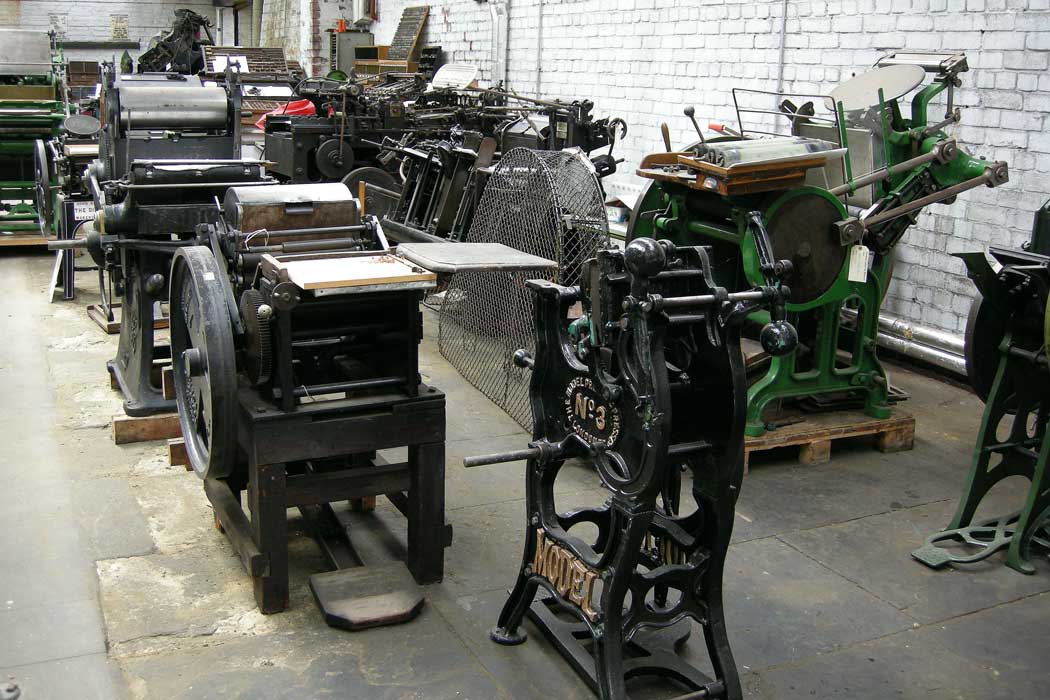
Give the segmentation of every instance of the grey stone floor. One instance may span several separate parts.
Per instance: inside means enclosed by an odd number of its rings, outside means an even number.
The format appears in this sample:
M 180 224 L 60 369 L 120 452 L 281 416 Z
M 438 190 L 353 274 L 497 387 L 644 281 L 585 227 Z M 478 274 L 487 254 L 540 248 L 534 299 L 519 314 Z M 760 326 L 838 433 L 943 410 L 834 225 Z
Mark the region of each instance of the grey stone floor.
M 424 374 L 448 394 L 447 503 L 456 538 L 446 554 L 446 579 L 427 589 L 427 605 L 419 618 L 407 625 L 351 634 L 327 628 L 310 599 L 305 578 L 323 566 L 318 551 L 291 513 L 292 599 L 290 611 L 272 617 L 257 614 L 247 578 L 226 540 L 216 531 L 198 479 L 167 464 L 163 443 L 113 446 L 108 423 L 121 404 L 109 387 L 103 366 L 116 345 L 86 318 L 83 306 L 95 297 L 86 273 L 76 303 L 45 303 L 50 256 L 0 253 L 0 456 L 0 679 L 18 683 L 26 700 L 101 698 L 270 699 L 337 698 L 394 699 L 587 698 L 592 695 L 537 633 L 523 646 L 504 649 L 486 640 L 521 556 L 523 464 L 464 470 L 462 456 L 524 445 L 526 437 L 512 421 L 469 386 L 436 354 L 435 325 L 430 318 L 422 356 Z M 917 443 L 913 452 L 885 456 L 864 445 L 836 449 L 830 465 L 800 468 L 790 452 L 756 459 L 744 483 L 725 582 L 728 625 L 739 668 L 751 698 L 1050 698 L 1050 567 L 1043 561 L 1036 576 L 1024 577 L 995 561 L 963 571 L 931 572 L 911 560 L 908 552 L 947 520 L 955 504 L 982 406 L 966 391 L 897 367 L 895 381 L 913 393 L 906 409 L 919 416 Z M 399 517 L 381 503 L 376 515 L 360 523 L 360 543 L 370 560 L 399 556 L 404 529 Z M 569 469 L 557 493 L 564 507 L 603 500 L 596 475 L 582 469 Z M 1004 485 L 991 504 L 994 509 L 1010 509 L 1017 490 Z M 705 664 L 703 646 L 697 639 L 686 652 Z M 634 688 L 633 696 L 653 696 L 649 688 Z

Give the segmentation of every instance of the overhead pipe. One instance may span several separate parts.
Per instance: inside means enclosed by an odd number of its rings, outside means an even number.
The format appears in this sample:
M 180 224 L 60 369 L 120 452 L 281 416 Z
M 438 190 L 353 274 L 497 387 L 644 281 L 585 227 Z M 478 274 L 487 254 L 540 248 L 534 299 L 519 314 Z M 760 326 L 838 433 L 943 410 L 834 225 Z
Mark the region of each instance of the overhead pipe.
M 490 56 L 492 70 L 491 83 L 501 83 L 506 86 L 508 78 L 509 48 L 509 18 L 510 0 L 502 2 L 493 2 L 489 4 L 492 32 Z
M 781 24 L 779 34 L 779 50 L 777 72 L 777 80 L 774 98 L 776 102 L 774 109 L 779 111 L 779 96 L 783 88 L 785 65 L 786 41 L 786 31 L 788 11 L 788 0 L 783 0 L 782 5 L 782 11 Z
M 536 97 L 539 98 L 542 94 L 541 88 L 542 84 L 542 65 L 543 43 L 543 30 L 544 0 L 538 0 L 537 7 L 537 24 L 536 47 L 536 55 L 535 74 L 536 72 L 535 87 Z M 509 16 L 508 18 L 508 27 L 509 25 Z
M 252 12 L 251 31 L 251 47 L 257 47 L 261 46 L 262 13 L 263 11 L 263 0 L 252 0 L 251 8 Z

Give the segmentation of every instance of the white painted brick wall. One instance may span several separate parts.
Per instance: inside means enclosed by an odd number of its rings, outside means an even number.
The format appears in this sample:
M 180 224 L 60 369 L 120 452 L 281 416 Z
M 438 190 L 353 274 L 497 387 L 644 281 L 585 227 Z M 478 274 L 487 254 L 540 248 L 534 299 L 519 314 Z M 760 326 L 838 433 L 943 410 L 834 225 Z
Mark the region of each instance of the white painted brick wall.
M 191 9 L 215 22 L 215 9 L 211 0 L 136 0 L 132 2 L 121 0 L 0 0 L 0 26 L 48 31 L 50 14 L 65 16 L 67 40 L 75 41 L 108 40 L 110 36 L 110 15 L 123 14 L 128 16 L 128 39 L 139 41 L 141 49 L 128 51 L 134 59 L 145 49 L 150 38 L 159 32 L 171 29 L 175 9 L 185 8 Z M 123 50 L 98 50 L 77 49 L 65 51 L 67 59 L 82 60 L 109 60 L 115 55 L 119 58 Z
M 961 262 L 949 254 L 997 244 L 1016 247 L 1029 238 L 1032 214 L 1050 195 L 1050 0 L 787 0 L 785 91 L 826 93 L 837 83 L 870 65 L 886 50 L 965 50 L 971 69 L 957 95 L 964 122 L 953 130 L 969 153 L 1010 162 L 1011 182 L 995 190 L 982 189 L 963 194 L 955 204 L 930 206 L 900 245 L 894 283 L 889 290 L 887 310 L 926 325 L 958 333 L 963 330 L 972 289 Z M 695 104 L 699 120 L 736 122 L 731 96 L 732 87 L 775 88 L 783 2 L 775 0 L 543 0 L 541 93 L 549 97 L 593 99 L 598 114 L 625 117 L 631 132 L 616 152 L 627 158 L 615 181 L 638 183 L 633 172 L 643 154 L 660 148 L 659 123 L 667 120 L 675 143 L 691 142 L 693 132 L 681 109 Z M 489 78 L 490 7 L 474 0 L 434 1 L 424 40 L 444 47 L 450 60 L 475 62 Z M 537 0 L 511 0 L 509 62 L 510 87 L 532 94 L 536 86 Z M 378 43 L 389 42 L 403 8 L 421 0 L 380 0 L 381 18 L 374 28 Z

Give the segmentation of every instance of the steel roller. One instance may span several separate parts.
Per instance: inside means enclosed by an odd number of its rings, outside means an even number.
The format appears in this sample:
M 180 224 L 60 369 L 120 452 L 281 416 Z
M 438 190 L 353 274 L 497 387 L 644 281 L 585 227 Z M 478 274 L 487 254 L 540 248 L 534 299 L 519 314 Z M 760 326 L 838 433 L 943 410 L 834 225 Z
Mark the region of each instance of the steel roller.
M 137 85 L 122 85 L 120 91 L 120 125 L 126 129 L 150 129 L 175 128 L 184 130 L 190 128 L 223 128 L 227 125 L 228 99 L 226 91 L 219 87 L 190 87 L 180 88 L 171 86 Z

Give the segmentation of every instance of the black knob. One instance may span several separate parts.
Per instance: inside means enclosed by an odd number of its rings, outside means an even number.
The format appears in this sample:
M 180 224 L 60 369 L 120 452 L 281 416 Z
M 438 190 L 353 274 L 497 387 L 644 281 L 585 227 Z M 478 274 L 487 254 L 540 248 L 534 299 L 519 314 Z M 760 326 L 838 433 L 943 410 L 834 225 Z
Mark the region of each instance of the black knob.
M 624 255 L 625 266 L 632 274 L 644 277 L 651 277 L 663 270 L 666 262 L 666 255 L 663 247 L 655 239 L 642 237 L 634 240 L 626 247 Z
M 781 320 L 772 322 L 764 326 L 760 334 L 760 341 L 764 351 L 775 357 L 784 356 L 794 351 L 798 343 L 798 336 L 795 327 L 786 321 Z
M 164 275 L 158 273 L 154 273 L 147 278 L 145 282 L 145 289 L 148 295 L 155 297 L 159 296 L 165 290 L 166 282 Z

